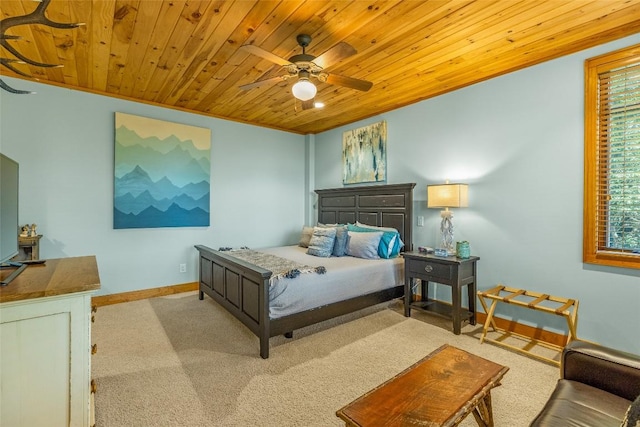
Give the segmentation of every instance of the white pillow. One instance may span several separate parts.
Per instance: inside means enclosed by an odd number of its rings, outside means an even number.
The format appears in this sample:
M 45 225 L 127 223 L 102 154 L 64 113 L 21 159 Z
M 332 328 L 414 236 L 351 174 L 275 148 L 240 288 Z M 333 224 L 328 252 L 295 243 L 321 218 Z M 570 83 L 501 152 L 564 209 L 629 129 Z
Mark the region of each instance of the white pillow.
M 378 250 L 380 239 L 382 238 L 383 232 L 360 232 L 348 231 L 348 240 L 346 254 L 355 257 L 369 259 L 379 259 Z
M 390 227 L 375 226 L 363 223 L 358 222 L 357 220 L 355 226 L 361 227 L 379 230 L 381 231 L 394 232 L 398 232 L 398 230 L 394 228 Z
M 398 231 L 394 228 L 373 226 L 358 222 L 354 225 L 349 224 L 348 226 L 351 231 L 360 231 L 362 232 L 371 230 L 374 231 L 382 231 L 383 235 L 379 243 L 378 253 L 381 258 L 393 258 L 398 256 L 404 244 L 401 239 Z

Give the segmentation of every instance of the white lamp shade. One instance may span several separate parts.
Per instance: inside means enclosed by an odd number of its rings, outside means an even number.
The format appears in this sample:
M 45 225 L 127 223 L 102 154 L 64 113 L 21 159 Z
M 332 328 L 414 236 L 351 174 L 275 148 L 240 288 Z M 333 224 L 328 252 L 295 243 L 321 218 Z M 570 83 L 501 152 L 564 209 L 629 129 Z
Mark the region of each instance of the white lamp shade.
M 317 92 L 316 86 L 307 79 L 300 79 L 293 85 L 292 90 L 293 95 L 298 99 L 302 101 L 306 101 L 314 98 Z
M 440 185 L 431 185 L 427 186 L 427 198 L 428 208 L 433 208 L 468 207 L 468 184 L 442 184 Z

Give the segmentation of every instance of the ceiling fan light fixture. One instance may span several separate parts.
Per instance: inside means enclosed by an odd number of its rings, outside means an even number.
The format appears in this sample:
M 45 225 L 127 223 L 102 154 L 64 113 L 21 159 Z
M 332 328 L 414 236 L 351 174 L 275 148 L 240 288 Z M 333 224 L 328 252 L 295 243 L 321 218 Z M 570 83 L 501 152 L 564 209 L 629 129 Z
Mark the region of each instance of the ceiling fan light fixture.
M 314 98 L 317 92 L 317 89 L 315 85 L 307 79 L 300 78 L 293 86 L 292 89 L 293 96 L 302 101 L 306 101 Z

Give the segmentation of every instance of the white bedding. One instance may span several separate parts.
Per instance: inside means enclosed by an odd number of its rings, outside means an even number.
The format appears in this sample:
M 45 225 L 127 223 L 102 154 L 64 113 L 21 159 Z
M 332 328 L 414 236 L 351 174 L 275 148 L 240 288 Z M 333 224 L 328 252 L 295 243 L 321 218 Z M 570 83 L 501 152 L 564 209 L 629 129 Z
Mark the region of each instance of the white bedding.
M 339 301 L 404 284 L 404 261 L 402 257 L 397 257 L 393 259 L 364 259 L 347 256 L 323 258 L 305 254 L 308 249 L 298 246 L 284 246 L 256 250 L 260 252 L 268 253 L 314 267 L 319 266 L 326 267 L 326 274 L 305 273 L 293 279 L 283 278 L 272 280 L 270 288 L 270 318 L 274 319 Z

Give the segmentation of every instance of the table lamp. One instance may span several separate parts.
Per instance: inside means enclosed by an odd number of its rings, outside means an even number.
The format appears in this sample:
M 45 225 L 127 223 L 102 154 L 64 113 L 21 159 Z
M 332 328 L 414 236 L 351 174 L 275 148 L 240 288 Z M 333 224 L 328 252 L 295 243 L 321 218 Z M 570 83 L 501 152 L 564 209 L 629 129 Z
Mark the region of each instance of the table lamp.
M 447 180 L 445 184 L 427 186 L 427 198 L 428 208 L 445 208 L 441 213 L 442 222 L 440 227 L 442 238 L 442 249 L 446 249 L 447 255 L 451 256 L 455 254 L 455 249 L 453 245 L 453 237 L 454 233 L 452 220 L 454 215 L 448 208 L 468 207 L 468 185 L 459 183 L 449 183 Z

